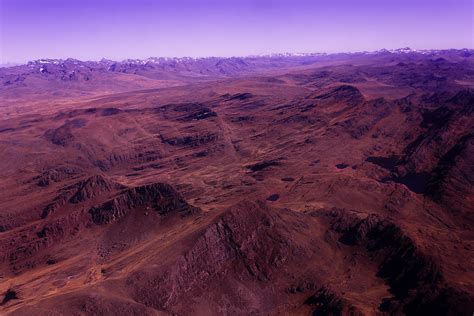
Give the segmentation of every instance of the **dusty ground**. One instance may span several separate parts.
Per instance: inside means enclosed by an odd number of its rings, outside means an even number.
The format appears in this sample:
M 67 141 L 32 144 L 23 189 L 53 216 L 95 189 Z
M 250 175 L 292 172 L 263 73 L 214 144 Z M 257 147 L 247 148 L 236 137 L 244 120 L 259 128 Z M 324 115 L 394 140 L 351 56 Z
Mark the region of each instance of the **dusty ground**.
M 1 312 L 14 315 L 49 314 L 131 315 L 188 314 L 415 314 L 472 314 L 474 287 L 473 263 L 474 97 L 474 65 L 472 57 L 451 53 L 441 56 L 375 56 L 352 58 L 348 56 L 306 65 L 296 65 L 223 76 L 209 75 L 205 79 L 161 78 L 124 74 L 66 85 L 54 80 L 3 89 L 0 129 L 0 263 Z M 62 92 L 54 96 L 39 86 Z M 76 93 L 79 85 L 82 91 L 90 87 L 87 95 Z

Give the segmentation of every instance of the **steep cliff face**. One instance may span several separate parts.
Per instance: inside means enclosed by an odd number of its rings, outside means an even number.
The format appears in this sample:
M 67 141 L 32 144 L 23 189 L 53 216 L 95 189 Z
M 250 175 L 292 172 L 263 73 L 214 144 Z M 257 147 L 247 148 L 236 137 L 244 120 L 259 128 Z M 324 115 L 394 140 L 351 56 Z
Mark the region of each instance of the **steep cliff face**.
M 58 196 L 56 196 L 52 202 L 46 205 L 43 209 L 41 215 L 42 218 L 46 218 L 60 208 L 69 203 L 73 204 L 77 204 L 92 200 L 98 197 L 108 195 L 119 189 L 124 188 L 124 186 L 114 182 L 101 175 L 95 175 L 83 180 L 79 181 L 71 185 L 61 188 Z
M 117 189 L 124 186 L 112 182 L 100 175 L 96 175 L 78 183 L 75 186 L 77 189 L 76 193 L 69 199 L 69 202 L 74 203 L 79 203 L 93 198 L 102 194 L 111 192 L 115 189 Z
M 198 212 L 198 209 L 189 205 L 185 201 L 170 185 L 161 183 L 155 184 L 136 187 L 127 189 L 119 193 L 116 197 L 90 209 L 90 213 L 95 224 L 105 224 L 119 219 L 124 216 L 129 212 L 135 209 L 140 208 L 150 209 L 155 211 L 162 215 L 174 213 L 184 217 Z
M 462 315 L 468 310 L 474 308 L 471 297 L 466 292 L 452 288 L 445 280 L 442 270 L 433 257 L 419 249 L 415 242 L 403 232 L 401 228 L 392 222 L 378 215 L 370 215 L 366 218 L 358 220 L 347 226 L 338 224 L 334 227 L 343 234 L 339 240 L 345 244 L 355 246 L 363 246 L 369 254 L 375 257 L 378 263 L 377 276 L 384 279 L 390 287 L 391 298 L 384 299 L 380 306 L 381 311 L 392 313 L 403 313 L 409 315 L 431 314 L 438 315 Z M 336 216 L 346 216 L 340 213 Z M 342 223 L 339 218 L 337 222 Z
M 253 203 L 243 202 L 229 209 L 213 223 L 200 232 L 191 246 L 169 266 L 158 270 L 159 274 L 138 272 L 131 275 L 127 282 L 132 290 L 133 296 L 136 300 L 148 306 L 163 310 L 172 310 L 178 305 L 183 308 L 183 302 L 187 295 L 198 294 L 200 288 L 218 288 L 222 286 L 227 289 L 225 294 L 232 298 L 236 295 L 233 288 L 240 284 L 244 284 L 248 282 L 261 282 L 266 285 L 277 277 L 279 268 L 305 255 L 305 250 L 290 237 L 290 227 L 305 227 L 302 217 L 295 216 L 286 222 L 288 214 L 268 208 L 262 203 Z M 240 302 L 229 310 L 245 310 Z M 224 284 L 219 283 L 228 281 L 230 289 Z M 256 297 L 257 301 L 268 298 Z M 212 308 L 217 308 L 214 303 Z
M 149 218 L 148 230 L 160 225 L 159 218 L 175 214 L 184 217 L 199 213 L 200 209 L 188 204 L 174 188 L 164 183 L 159 183 L 129 188 L 102 176 L 96 175 L 67 186 L 61 190 L 61 194 L 43 210 L 42 221 L 21 229 L 8 232 L 9 239 L 3 239 L 0 246 L 3 250 L 2 261 L 8 264 L 8 270 L 16 274 L 20 274 L 46 262 L 50 257 L 54 257 L 54 249 L 70 242 L 75 238 L 83 236 L 87 239 L 94 224 L 101 225 L 110 223 L 128 215 L 129 213 L 138 212 L 146 214 L 151 211 L 156 212 L 157 217 Z M 96 246 L 92 244 L 85 246 L 94 254 L 97 249 L 89 249 Z M 98 235 L 107 235 L 107 230 L 103 230 Z M 96 206 L 91 206 L 102 200 L 106 200 Z M 137 230 L 145 232 L 145 226 Z

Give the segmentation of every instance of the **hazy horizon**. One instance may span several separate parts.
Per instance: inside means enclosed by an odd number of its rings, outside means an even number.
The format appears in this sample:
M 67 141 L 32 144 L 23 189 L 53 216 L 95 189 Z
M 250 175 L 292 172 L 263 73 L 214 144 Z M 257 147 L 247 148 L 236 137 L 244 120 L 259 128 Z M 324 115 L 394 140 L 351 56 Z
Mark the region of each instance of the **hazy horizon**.
M 40 60 L 63 60 L 72 59 L 77 60 L 83 62 L 98 62 L 104 59 L 109 60 L 115 62 L 120 62 L 128 60 L 145 60 L 151 58 L 190 58 L 194 59 L 217 58 L 248 58 L 262 56 L 280 55 L 290 54 L 288 55 L 296 54 L 303 54 L 303 53 L 281 52 L 273 53 L 255 55 L 244 55 L 222 56 L 218 56 L 214 55 L 194 57 L 188 56 L 151 56 L 140 58 L 109 59 L 103 57 L 96 59 L 80 59 L 72 57 L 58 58 L 51 58 L 47 57 L 28 60 L 24 62 L 12 62 L 0 63 L 0 67 L 5 67 L 21 65 Z M 354 54 L 367 52 L 370 53 L 374 52 L 381 51 L 386 48 L 382 48 L 372 51 L 355 51 L 333 52 L 329 53 L 323 52 L 309 52 L 304 54 L 310 55 L 311 54 L 324 54 L 328 55 L 345 54 Z M 426 49 L 418 49 L 415 51 L 443 50 L 441 51 L 451 50 L 455 50 L 472 49 L 464 47 L 458 48 L 450 48 L 438 49 L 434 48 Z M 409 47 L 399 47 L 401 48 L 390 49 L 389 51 L 400 49 L 408 48 L 413 49 Z
M 114 1 L 0 0 L 0 64 L 20 64 L 32 60 L 47 58 L 90 60 L 110 59 L 117 60 L 154 57 L 221 57 L 244 56 L 279 53 L 328 53 L 370 51 L 408 47 L 415 49 L 448 49 L 473 48 L 473 1 L 468 0 L 408 1 L 376 1 L 372 0 L 356 1 L 339 0 L 333 1 L 229 1 L 146 1 Z

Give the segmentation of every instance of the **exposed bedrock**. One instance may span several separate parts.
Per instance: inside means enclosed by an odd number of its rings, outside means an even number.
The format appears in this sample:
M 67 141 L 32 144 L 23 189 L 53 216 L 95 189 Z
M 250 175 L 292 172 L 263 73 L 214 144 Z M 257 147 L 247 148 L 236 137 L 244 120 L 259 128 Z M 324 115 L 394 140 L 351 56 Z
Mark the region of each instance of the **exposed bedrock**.
M 120 218 L 136 208 L 144 207 L 148 207 L 156 211 L 161 215 L 166 215 L 170 213 L 176 213 L 185 216 L 198 212 L 200 210 L 192 206 L 187 203 L 180 194 L 175 191 L 170 185 L 163 183 L 155 183 L 157 184 L 146 185 L 127 189 L 121 192 L 115 197 L 97 206 L 93 207 L 89 211 L 95 224 L 106 224 Z
M 380 306 L 380 310 L 392 313 L 402 313 L 410 315 L 469 315 L 474 307 L 473 298 L 461 290 L 456 289 L 446 282 L 442 270 L 432 257 L 420 250 L 414 241 L 396 224 L 378 215 L 370 215 L 364 219 L 347 221 L 347 216 L 336 210 L 331 213 L 337 220 L 333 221 L 333 228 L 342 233 L 340 240 L 344 244 L 356 246 L 362 246 L 378 261 L 378 277 L 383 278 L 390 287 L 390 291 L 393 296 L 384 300 Z

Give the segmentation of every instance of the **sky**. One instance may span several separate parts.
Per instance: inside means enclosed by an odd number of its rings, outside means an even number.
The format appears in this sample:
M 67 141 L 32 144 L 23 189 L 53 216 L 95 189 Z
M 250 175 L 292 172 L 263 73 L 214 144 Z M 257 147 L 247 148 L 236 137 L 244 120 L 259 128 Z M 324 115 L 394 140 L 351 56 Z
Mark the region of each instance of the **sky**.
M 247 0 L 36 0 L 0 0 L 0 64 L 19 63 L 41 58 L 75 58 L 83 60 L 97 60 L 104 58 L 119 60 L 128 58 L 169 57 L 241 56 L 276 53 L 346 52 L 410 47 L 416 49 L 474 48 L 474 0 Z

